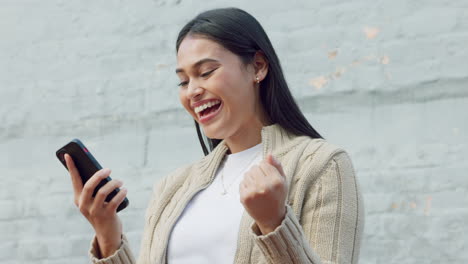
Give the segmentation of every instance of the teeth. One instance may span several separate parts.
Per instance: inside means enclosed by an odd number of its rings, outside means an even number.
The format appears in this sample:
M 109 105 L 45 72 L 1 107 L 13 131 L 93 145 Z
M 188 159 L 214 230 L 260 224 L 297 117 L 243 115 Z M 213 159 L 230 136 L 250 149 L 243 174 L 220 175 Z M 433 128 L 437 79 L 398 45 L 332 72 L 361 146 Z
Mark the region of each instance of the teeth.
M 220 104 L 220 101 L 218 100 L 214 101 L 211 101 L 202 105 L 198 107 L 195 107 L 195 113 L 199 113 L 207 108 L 211 107 L 215 105 Z

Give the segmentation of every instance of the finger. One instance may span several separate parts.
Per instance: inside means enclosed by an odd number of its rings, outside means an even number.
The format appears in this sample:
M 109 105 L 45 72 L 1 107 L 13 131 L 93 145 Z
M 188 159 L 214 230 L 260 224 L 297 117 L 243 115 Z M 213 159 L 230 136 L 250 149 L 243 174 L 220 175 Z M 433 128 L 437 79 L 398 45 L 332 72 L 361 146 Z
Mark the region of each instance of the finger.
M 285 176 L 285 174 L 281 165 L 279 161 L 270 154 L 268 154 L 267 158 L 267 162 L 271 165 L 275 167 L 284 178 Z
M 111 211 L 116 211 L 118 207 L 123 201 L 125 198 L 127 194 L 127 190 L 126 188 L 122 188 L 112 199 L 106 206 L 107 209 Z
M 277 172 L 276 168 L 271 165 L 266 161 L 263 161 L 259 163 L 259 167 L 262 172 L 263 176 L 266 177 L 272 176 L 280 172 Z
M 281 172 L 274 166 L 269 163 L 267 162 L 269 161 L 264 161 L 260 163 L 260 167 L 261 169 L 264 173 L 266 177 L 270 177 L 270 178 L 278 175 L 279 177 L 283 177 L 282 176 L 278 174 L 281 174 Z
M 239 187 L 240 200 L 243 205 L 245 203 L 247 198 L 251 192 L 252 186 L 253 185 L 248 182 L 251 180 L 246 180 L 241 183 Z
M 269 188 L 269 184 L 271 181 L 271 177 L 278 173 L 274 167 L 270 165 L 266 162 L 262 161 L 259 165 L 259 171 L 260 169 L 262 175 L 258 178 L 256 182 L 257 186 L 256 185 L 257 190 L 259 193 L 264 194 Z
M 245 198 L 247 191 L 247 187 L 243 184 L 245 183 L 241 183 L 239 186 L 239 199 L 242 204 L 244 204 Z
M 260 191 L 258 192 L 264 193 L 266 188 L 267 188 L 268 175 L 271 175 L 271 173 L 269 173 L 262 168 L 262 163 L 264 163 L 265 162 L 260 162 L 254 169 L 255 177 L 252 177 L 252 178 L 255 183 L 255 190 Z
M 243 197 L 243 193 L 244 194 L 247 187 L 246 188 L 245 184 L 243 180 L 239 185 L 239 191 L 238 189 L 241 198 Z
M 105 185 L 99 189 L 95 197 L 93 204 L 98 207 L 102 207 L 106 198 L 111 192 L 117 188 L 121 187 L 123 184 L 124 183 L 118 180 L 112 180 L 108 182 Z
M 252 167 L 252 173 L 249 174 L 247 178 L 248 178 L 248 188 L 256 193 L 259 193 L 264 194 L 268 188 L 268 180 L 265 178 L 267 177 L 264 173 L 264 172 L 261 168 L 261 167 L 256 165 L 253 169 Z
M 241 185 L 245 185 L 243 186 L 247 187 L 252 184 L 253 180 L 252 179 L 252 171 L 248 171 L 250 172 L 244 174 L 243 179 L 241 183 Z
M 77 168 L 76 167 L 73 160 L 69 154 L 65 154 L 64 156 L 69 173 L 71 176 L 72 183 L 75 195 L 75 196 L 79 196 L 81 194 L 83 187 L 83 183 Z
M 258 168 L 252 168 L 252 169 L 249 173 L 245 175 L 243 183 L 245 187 L 246 190 L 249 191 L 256 190 L 258 184 L 258 180 L 256 174 L 260 173 Z
M 110 175 L 111 171 L 112 170 L 105 168 L 107 169 L 102 169 L 96 172 L 85 184 L 82 191 L 82 196 L 81 194 L 82 201 L 88 201 L 92 200 L 92 195 L 96 187 L 99 183 Z

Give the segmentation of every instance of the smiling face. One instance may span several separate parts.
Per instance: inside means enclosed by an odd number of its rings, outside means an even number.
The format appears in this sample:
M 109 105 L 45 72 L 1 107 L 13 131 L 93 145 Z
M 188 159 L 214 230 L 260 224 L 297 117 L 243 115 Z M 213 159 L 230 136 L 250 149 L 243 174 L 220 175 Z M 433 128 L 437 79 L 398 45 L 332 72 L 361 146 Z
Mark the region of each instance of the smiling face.
M 247 134 L 249 130 L 261 128 L 265 122 L 264 113 L 258 95 L 259 88 L 256 82 L 256 75 L 262 80 L 266 72 L 256 69 L 255 63 L 245 65 L 238 56 L 215 42 L 206 38 L 188 34 L 181 43 L 177 55 L 177 68 L 176 72 L 180 80 L 179 98 L 182 104 L 189 114 L 199 123 L 207 137 L 215 139 L 224 139 Z

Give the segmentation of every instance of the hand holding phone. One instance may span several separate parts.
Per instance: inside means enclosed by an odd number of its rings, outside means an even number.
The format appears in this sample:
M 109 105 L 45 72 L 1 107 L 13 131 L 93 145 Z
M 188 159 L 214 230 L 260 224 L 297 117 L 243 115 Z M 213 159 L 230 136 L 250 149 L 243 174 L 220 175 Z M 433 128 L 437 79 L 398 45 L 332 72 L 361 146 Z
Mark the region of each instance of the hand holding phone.
M 122 225 L 117 213 L 118 207 L 121 210 L 129 204 L 126 198 L 127 190 L 123 188 L 119 189 L 122 186 L 122 182 L 110 178 L 110 169 L 101 169 L 101 167 L 83 144 L 76 139 L 71 142 L 56 152 L 57 157 L 68 170 L 72 180 L 75 198 L 75 203 L 81 212 L 94 228 L 101 255 L 104 258 L 114 254 L 121 244 L 122 229 Z M 109 196 L 113 193 L 112 197 Z
M 83 185 L 97 172 L 103 168 L 97 161 L 94 157 L 79 139 L 74 139 L 66 145 L 58 150 L 56 153 L 57 158 L 60 160 L 67 170 L 69 170 L 64 157 L 64 154 L 69 154 L 73 160 L 74 164 L 77 169 L 83 184 Z M 96 187 L 93 192 L 92 197 L 95 197 L 99 189 L 112 180 L 110 177 L 105 177 L 107 178 L 102 179 Z M 116 212 L 118 212 L 127 207 L 129 203 L 128 199 L 126 197 L 118 207 Z M 115 195 L 120 191 L 119 188 L 115 188 L 106 198 L 105 201 L 110 202 Z

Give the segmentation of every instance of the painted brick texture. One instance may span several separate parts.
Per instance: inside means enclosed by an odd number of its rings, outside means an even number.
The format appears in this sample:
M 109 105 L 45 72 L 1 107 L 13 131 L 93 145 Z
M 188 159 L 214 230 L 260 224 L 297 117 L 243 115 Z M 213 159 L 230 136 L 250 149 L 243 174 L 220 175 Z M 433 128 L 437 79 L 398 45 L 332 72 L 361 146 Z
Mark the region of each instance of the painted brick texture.
M 468 174 L 468 1 L 403 0 L 385 1 L 358 0 L 354 1 L 321 0 L 315 1 L 195 1 L 175 0 L 131 1 L 63 1 L 1 0 L 0 6 L 0 262 L 5 264 L 56 263 L 87 263 L 87 250 L 94 231 L 73 205 L 70 179 L 54 155 L 56 149 L 76 136 L 85 142 L 103 166 L 111 168 L 113 177 L 123 180 L 129 191 L 130 206 L 120 214 L 135 254 L 139 248 L 145 210 L 153 183 L 177 167 L 200 158 L 202 154 L 191 119 L 179 103 L 175 65 L 175 40 L 179 29 L 198 12 L 215 7 L 235 6 L 247 10 L 261 22 L 273 42 L 293 93 L 310 122 L 330 142 L 343 146 L 351 155 L 365 200 L 366 220 L 360 263 L 468 263 Z

